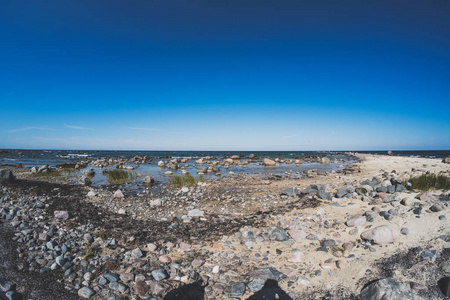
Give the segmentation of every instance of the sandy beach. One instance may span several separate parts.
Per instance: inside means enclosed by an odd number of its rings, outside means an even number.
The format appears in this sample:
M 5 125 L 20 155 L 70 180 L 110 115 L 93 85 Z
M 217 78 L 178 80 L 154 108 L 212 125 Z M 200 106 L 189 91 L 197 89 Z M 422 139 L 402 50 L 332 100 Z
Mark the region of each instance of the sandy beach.
M 3 293 L 22 295 L 24 299 L 53 299 L 57 293 L 60 299 L 349 299 L 402 299 L 447 299 L 437 281 L 450 274 L 450 222 L 448 218 L 449 190 L 433 190 L 423 192 L 410 189 L 407 183 L 410 178 L 427 173 L 450 175 L 450 165 L 438 159 L 353 153 L 360 161 L 346 167 L 344 172 L 328 172 L 324 175 L 310 174 L 301 178 L 256 177 L 242 174 L 217 180 L 199 182 L 193 187 L 164 187 L 163 194 L 147 194 L 129 195 L 116 189 L 48 182 L 31 177 L 27 168 L 9 167 L 16 176 L 14 181 L 3 180 L 0 200 L 2 253 L 5 258 L 0 266 L 0 281 Z M 29 284 L 38 280 L 41 284 Z

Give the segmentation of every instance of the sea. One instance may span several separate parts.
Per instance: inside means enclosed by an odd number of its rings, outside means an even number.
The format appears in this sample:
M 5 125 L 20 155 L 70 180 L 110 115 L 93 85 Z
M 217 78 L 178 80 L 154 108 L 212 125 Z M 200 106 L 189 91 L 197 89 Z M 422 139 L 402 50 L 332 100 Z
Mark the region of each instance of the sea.
M 230 176 L 230 171 L 237 175 L 243 173 L 256 176 L 263 176 L 272 175 L 284 177 L 300 178 L 304 172 L 313 169 L 325 172 L 334 171 L 339 172 L 347 165 L 356 160 L 345 151 L 144 151 L 102 150 L 41 150 L 9 149 L 0 151 L 0 165 L 21 165 L 25 167 L 41 166 L 46 165 L 54 167 L 62 163 L 102 159 L 106 157 L 115 158 L 132 158 L 136 156 L 148 156 L 152 161 L 136 166 L 133 162 L 128 165 L 136 168 L 132 171 L 135 176 L 131 176 L 131 180 L 126 184 L 137 184 L 142 181 L 142 177 L 148 175 L 153 177 L 157 183 L 166 183 L 169 177 L 164 174 L 167 170 L 156 167 L 159 160 L 165 161 L 176 158 L 188 158 L 186 170 L 195 177 L 197 177 L 195 161 L 201 157 L 209 156 L 216 160 L 221 160 L 238 154 L 243 160 L 251 154 L 255 155 L 254 163 L 251 163 L 244 167 L 238 166 L 220 167 L 220 177 L 209 173 L 204 176 L 208 179 L 216 179 Z M 399 156 L 437 158 L 442 158 L 450 156 L 450 150 L 439 150 L 435 151 L 394 151 L 394 155 Z M 264 158 L 287 160 L 301 159 L 301 165 L 278 163 L 274 168 L 266 168 L 257 162 L 262 162 Z M 92 180 L 94 186 L 109 185 L 106 175 L 102 174 L 102 170 L 89 165 L 88 168 L 94 168 L 96 174 Z M 328 165 L 323 165 L 315 161 L 315 157 L 328 157 L 332 162 Z M 75 183 L 81 175 L 83 170 L 65 175 Z M 387 151 L 356 151 L 361 153 L 382 154 L 387 154 Z M 181 175 L 181 169 L 173 171 L 174 175 Z

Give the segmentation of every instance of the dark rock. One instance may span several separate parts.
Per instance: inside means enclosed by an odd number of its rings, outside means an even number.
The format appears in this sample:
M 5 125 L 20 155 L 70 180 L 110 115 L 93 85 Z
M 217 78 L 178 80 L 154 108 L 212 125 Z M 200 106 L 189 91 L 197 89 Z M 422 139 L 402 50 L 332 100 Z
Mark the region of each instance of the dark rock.
M 244 295 L 246 290 L 246 287 L 244 283 L 240 282 L 239 283 L 235 283 L 231 286 L 230 290 L 230 294 L 231 296 L 235 296 L 239 297 Z
M 165 279 L 169 277 L 169 276 L 166 271 L 167 270 L 161 269 L 156 269 L 158 270 L 153 270 L 151 273 L 153 277 L 156 281 L 160 281 Z
M 335 192 L 335 197 L 337 198 L 341 198 L 348 194 L 348 190 L 346 189 L 337 189 L 336 194 Z
M 117 282 L 110 282 L 109 284 L 109 288 L 115 291 L 122 293 L 126 291 L 128 287 L 125 285 L 121 283 Z
M 440 215 L 439 218 L 439 220 L 446 220 L 446 216 L 444 215 Z
M 251 277 L 257 279 L 259 278 L 264 280 L 265 281 L 269 279 L 279 281 L 286 276 L 273 267 L 264 267 L 266 268 L 261 268 L 253 271 L 247 274 Z
M 324 200 L 331 200 L 331 196 L 330 192 L 324 192 L 320 191 L 318 196 L 320 196 L 318 197 Z
M 247 285 L 250 291 L 252 292 L 256 292 L 260 290 L 264 287 L 265 284 L 265 280 L 261 278 L 258 278 L 252 281 Z
M 117 282 L 119 279 L 119 275 L 118 275 L 114 273 L 107 273 L 102 276 L 110 282 Z
M 22 300 L 23 298 L 21 294 L 15 291 L 10 291 L 5 294 L 6 298 L 6 299 L 11 300 Z
M 325 239 L 320 242 L 322 247 L 332 247 L 336 246 L 336 244 L 335 240 L 331 239 Z
M 16 284 L 11 281 L 7 280 L 5 277 L 1 276 L 0 277 L 0 289 L 2 292 L 15 291 L 16 289 Z
M 306 238 L 306 239 L 311 240 L 318 240 L 318 237 L 314 234 L 311 233 L 307 235 Z
M 400 232 L 402 233 L 400 234 L 407 235 L 409 234 L 409 229 L 407 228 L 402 228 Z
M 281 193 L 281 195 L 285 195 L 289 197 L 296 197 L 298 196 L 298 192 L 297 187 L 292 187 L 294 188 L 290 188 L 284 189 Z
M 450 277 L 442 277 L 438 282 L 438 284 L 439 288 L 444 295 L 448 297 L 450 297 Z
M 4 183 L 11 182 L 15 180 L 15 178 L 12 171 L 8 169 L 0 169 L 0 183 Z
M 95 294 L 95 292 L 92 288 L 88 287 L 84 287 L 78 290 L 78 294 L 80 297 L 88 299 L 89 298 Z
M 368 284 L 362 289 L 360 293 L 360 297 L 365 300 L 394 300 L 417 299 L 412 291 L 400 285 L 398 281 L 392 278 L 384 278 L 372 282 Z

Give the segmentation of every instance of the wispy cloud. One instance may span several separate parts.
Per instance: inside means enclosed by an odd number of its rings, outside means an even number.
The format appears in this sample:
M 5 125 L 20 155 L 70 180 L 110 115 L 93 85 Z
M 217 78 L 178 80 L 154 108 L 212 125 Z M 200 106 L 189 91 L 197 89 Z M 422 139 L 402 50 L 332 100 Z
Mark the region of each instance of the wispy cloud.
M 294 135 L 283 136 L 281 139 L 286 140 L 284 139 L 289 139 L 294 138 L 300 136 L 298 134 L 294 134 Z
M 33 130 L 54 130 L 53 128 L 39 127 L 31 126 L 27 126 L 29 127 L 25 127 L 17 129 L 10 130 L 11 133 L 26 131 Z
M 181 134 L 181 132 L 167 130 L 154 128 L 149 128 L 133 127 L 127 127 L 127 129 L 136 130 L 145 131 L 160 132 L 164 132 L 177 134 Z
M 95 129 L 80 126 L 76 126 L 65 124 L 64 125 L 65 127 L 73 129 L 82 130 L 93 130 Z

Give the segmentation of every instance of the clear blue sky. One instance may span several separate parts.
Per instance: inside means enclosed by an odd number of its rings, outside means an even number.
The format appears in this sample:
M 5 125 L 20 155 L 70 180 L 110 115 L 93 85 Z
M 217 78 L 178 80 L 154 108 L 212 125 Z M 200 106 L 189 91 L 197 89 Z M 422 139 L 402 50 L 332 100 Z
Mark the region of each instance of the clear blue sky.
M 450 1 L 282 1 L 209 0 L 171 1 L 163 0 L 117 1 L 82 0 L 28 1 L 0 0 L 0 148 L 191 150 L 375 150 L 450 149 Z

